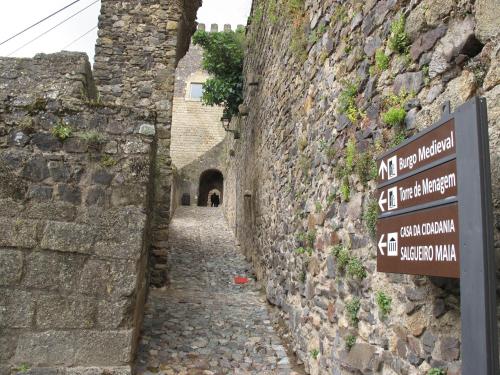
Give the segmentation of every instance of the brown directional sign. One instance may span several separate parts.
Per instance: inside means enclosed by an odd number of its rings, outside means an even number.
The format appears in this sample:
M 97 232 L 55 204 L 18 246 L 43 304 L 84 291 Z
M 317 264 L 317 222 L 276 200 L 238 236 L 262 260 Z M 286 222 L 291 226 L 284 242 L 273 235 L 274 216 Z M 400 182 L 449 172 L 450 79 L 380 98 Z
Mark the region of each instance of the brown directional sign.
M 394 151 L 389 153 L 378 160 L 379 183 L 391 180 L 415 170 L 430 163 L 456 153 L 455 125 L 453 119 L 449 121 L 438 127 L 424 134 L 413 141 Z
M 408 208 L 427 203 L 456 196 L 457 194 L 457 173 L 456 160 L 452 160 L 429 169 L 413 175 L 398 182 L 387 185 L 378 189 L 378 201 L 381 212 L 388 212 Z
M 377 265 L 377 271 L 386 272 L 425 275 L 459 278 L 460 274 L 459 262 L 460 258 L 458 211 L 457 203 L 450 204 L 395 216 L 379 219 L 377 225 L 377 231 L 379 235 Z
M 485 99 L 475 97 L 460 106 L 452 114 L 448 102 L 443 105 L 442 119 L 383 155 L 377 161 L 379 175 L 378 184 L 378 200 L 381 212 L 377 222 L 377 271 L 384 272 L 460 278 L 462 350 L 461 374 L 500 374 L 499 363 L 496 291 L 496 270 L 493 229 L 494 225 L 490 168 L 487 109 Z
M 378 247 L 377 258 L 377 270 L 383 272 L 429 275 L 460 278 L 458 215 L 457 195 L 459 190 L 457 173 L 455 119 L 450 119 L 428 129 L 428 130 L 416 135 L 405 143 L 382 156 L 378 161 L 379 182 L 378 191 L 378 203 L 381 213 L 377 226 Z

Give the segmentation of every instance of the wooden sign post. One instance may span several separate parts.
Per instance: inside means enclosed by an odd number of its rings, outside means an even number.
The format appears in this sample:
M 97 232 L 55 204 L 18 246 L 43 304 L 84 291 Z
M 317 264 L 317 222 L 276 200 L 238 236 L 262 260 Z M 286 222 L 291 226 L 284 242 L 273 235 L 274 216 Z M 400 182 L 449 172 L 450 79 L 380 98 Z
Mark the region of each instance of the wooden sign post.
M 492 232 L 493 224 L 486 103 L 484 99 L 474 98 L 460 107 L 452 114 L 447 104 L 443 110 L 443 118 L 437 123 L 381 156 L 378 160 L 378 201 L 381 213 L 377 223 L 377 271 L 384 272 L 460 278 L 462 333 L 462 375 L 474 374 L 499 375 L 496 306 L 496 294 L 495 263 Z

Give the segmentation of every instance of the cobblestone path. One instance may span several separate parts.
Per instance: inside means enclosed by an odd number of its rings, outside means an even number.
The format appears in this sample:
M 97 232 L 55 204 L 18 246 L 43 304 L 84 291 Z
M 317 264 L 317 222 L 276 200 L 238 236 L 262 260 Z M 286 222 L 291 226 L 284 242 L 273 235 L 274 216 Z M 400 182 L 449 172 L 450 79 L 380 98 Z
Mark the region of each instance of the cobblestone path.
M 170 235 L 172 246 L 169 258 L 169 287 L 151 290 L 146 310 L 143 335 L 139 350 L 137 369 L 139 374 L 149 374 L 153 373 L 182 375 L 215 374 L 290 374 L 302 374 L 302 370 L 292 369 L 293 358 L 289 358 L 285 349 L 274 330 L 269 311 L 259 285 L 252 279 L 250 266 L 236 248 L 233 235 L 227 226 L 221 208 L 179 207 L 171 224 Z M 247 276 L 251 281 L 244 285 L 235 285 L 234 276 Z

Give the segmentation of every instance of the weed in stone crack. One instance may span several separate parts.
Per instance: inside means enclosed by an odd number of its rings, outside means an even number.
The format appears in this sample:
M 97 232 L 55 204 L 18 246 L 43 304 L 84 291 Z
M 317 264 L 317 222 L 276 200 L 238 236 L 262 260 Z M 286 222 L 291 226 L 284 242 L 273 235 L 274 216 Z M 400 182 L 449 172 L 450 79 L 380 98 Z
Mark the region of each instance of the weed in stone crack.
M 305 283 L 306 279 L 306 272 L 304 271 L 302 271 L 300 275 L 300 281 L 303 283 Z
M 324 25 L 319 26 L 314 32 L 313 31 L 309 37 L 309 43 L 313 44 L 317 43 L 326 31 L 326 25 L 322 24 Z
M 326 201 L 327 201 L 327 205 L 330 206 L 332 205 L 335 200 L 336 196 L 336 195 L 335 191 L 334 193 L 330 193 L 327 198 Z
M 60 122 L 54 126 L 51 131 L 52 135 L 62 141 L 63 141 L 70 137 L 72 133 L 72 129 L 71 126 L 67 125 L 62 122 Z
M 287 0 L 287 6 L 288 10 L 291 15 L 302 14 L 304 7 L 305 1 L 303 0 Z
M 380 49 L 376 51 L 375 58 L 375 64 L 377 71 L 381 72 L 389 68 L 389 62 L 390 61 L 389 56 L 386 55 L 382 49 Z
M 298 148 L 301 151 L 305 150 L 305 149 L 308 145 L 308 141 L 306 136 L 301 136 L 298 140 L 297 142 Z
M 354 139 L 351 138 L 347 143 L 346 148 L 345 165 L 346 173 L 344 174 L 348 174 L 352 173 L 355 164 L 356 156 L 356 145 Z
M 365 151 L 357 156 L 355 166 L 355 171 L 364 187 L 366 186 L 368 181 L 377 177 L 377 169 L 376 162 L 372 155 L 370 151 Z
M 321 212 L 323 208 L 321 203 L 320 202 L 316 202 L 315 205 L 315 209 L 316 213 L 320 213 Z
M 268 12 L 269 20 L 270 20 L 272 24 L 276 24 L 278 20 L 277 5 L 277 0 L 269 0 L 268 8 Z
M 445 370 L 438 368 L 431 368 L 427 373 L 427 375 L 446 375 L 446 374 Z
M 376 235 L 376 226 L 379 213 L 379 209 L 377 201 L 375 199 L 371 199 L 368 203 L 364 214 L 364 219 L 365 225 L 372 239 L 375 239 Z
M 347 351 L 350 351 L 355 344 L 356 342 L 356 336 L 351 334 L 345 338 L 345 347 Z
M 332 16 L 332 24 L 339 21 L 343 23 L 347 22 L 349 20 L 348 13 L 348 12 L 345 5 L 338 5 L 335 9 Z
M 354 257 L 351 257 L 348 262 L 346 269 L 346 271 L 347 275 L 353 278 L 356 278 L 360 280 L 366 278 L 367 274 L 365 267 L 364 267 L 359 259 Z
M 306 235 L 306 242 L 308 246 L 309 247 L 313 248 L 316 238 L 316 231 L 308 231 Z
M 29 372 L 30 368 L 28 364 L 22 363 L 24 364 L 19 365 L 15 370 L 20 373 L 25 373 Z
M 383 113 L 382 118 L 383 122 L 386 124 L 390 126 L 396 126 L 401 125 L 404 121 L 406 117 L 406 113 L 405 109 L 399 106 L 395 107 L 391 107 L 387 112 Z
M 394 147 L 398 145 L 404 141 L 406 139 L 407 135 L 406 130 L 404 129 L 399 129 L 396 133 L 393 139 L 390 144 L 391 147 Z
M 116 165 L 117 163 L 117 161 L 112 157 L 108 155 L 104 155 L 101 159 L 100 161 L 100 165 L 104 168 L 110 168 Z
M 364 113 L 357 108 L 356 102 L 356 98 L 359 88 L 359 82 L 350 82 L 344 81 L 343 84 L 344 87 L 341 93 L 340 92 L 338 103 L 339 101 L 338 112 L 341 114 L 345 114 L 351 123 L 355 123 L 356 121 L 364 116 Z
M 407 53 L 410 43 L 410 39 L 408 35 L 405 30 L 405 23 L 406 21 L 404 15 L 400 15 L 400 17 L 392 22 L 390 30 L 391 32 L 388 42 L 389 48 L 394 52 L 401 54 Z
M 382 291 L 378 291 L 375 296 L 376 302 L 382 317 L 383 318 L 387 317 L 387 316 L 390 312 L 392 308 L 391 306 L 392 302 L 392 298 Z
M 305 242 L 306 236 L 304 232 L 300 232 L 295 235 L 296 240 L 301 242 Z
M 100 133 L 96 131 L 90 131 L 82 133 L 80 137 L 84 140 L 89 144 L 100 144 L 104 142 L 105 141 L 104 136 Z
M 359 321 L 358 314 L 361 306 L 359 297 L 353 297 L 350 301 L 346 302 L 345 308 L 346 308 L 347 317 L 349 321 L 353 326 L 357 326 L 357 325 Z
M 336 258 L 337 262 L 337 267 L 340 271 L 345 270 L 345 269 L 349 262 L 350 258 L 350 253 L 348 249 L 344 246 L 340 245 L 336 245 L 332 250 L 332 255 Z
M 318 349 L 314 348 L 316 349 L 312 349 L 310 353 L 312 358 L 315 360 L 318 358 L 319 354 L 320 353 Z
M 347 175 L 343 177 L 342 182 L 340 189 L 342 199 L 344 202 L 348 202 L 350 198 L 350 188 L 349 179 Z

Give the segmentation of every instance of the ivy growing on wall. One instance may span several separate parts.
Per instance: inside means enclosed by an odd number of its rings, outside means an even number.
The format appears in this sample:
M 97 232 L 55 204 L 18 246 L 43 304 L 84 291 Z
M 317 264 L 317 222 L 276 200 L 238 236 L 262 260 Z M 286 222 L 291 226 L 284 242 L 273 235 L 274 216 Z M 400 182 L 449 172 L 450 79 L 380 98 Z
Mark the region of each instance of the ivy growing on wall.
M 244 41 L 244 30 L 240 29 L 235 31 L 209 32 L 198 30 L 193 37 L 193 44 L 201 46 L 204 50 L 202 62 L 202 67 L 212 76 L 203 85 L 202 103 L 211 106 L 223 106 L 224 110 L 224 115 L 229 118 L 238 113 L 238 107 L 243 101 L 243 67 L 244 49 L 243 45 Z

